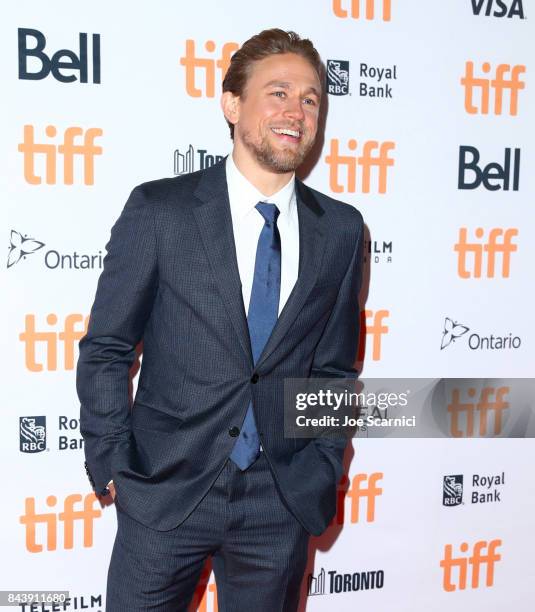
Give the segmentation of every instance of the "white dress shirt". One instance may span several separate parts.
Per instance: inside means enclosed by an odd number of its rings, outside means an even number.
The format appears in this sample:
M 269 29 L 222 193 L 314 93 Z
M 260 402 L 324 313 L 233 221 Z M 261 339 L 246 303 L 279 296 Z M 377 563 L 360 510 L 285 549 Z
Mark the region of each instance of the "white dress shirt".
M 254 208 L 259 201 L 275 204 L 280 212 L 277 221 L 281 242 L 281 284 L 278 315 L 282 310 L 298 278 L 299 246 L 298 217 L 295 190 L 295 175 L 293 175 L 286 185 L 273 195 L 268 197 L 262 194 L 239 170 L 233 161 L 232 154 L 229 154 L 226 161 L 226 174 L 237 260 L 242 287 L 242 294 L 246 315 L 248 310 L 254 275 L 256 253 L 259 236 L 264 225 L 264 219 L 259 211 Z

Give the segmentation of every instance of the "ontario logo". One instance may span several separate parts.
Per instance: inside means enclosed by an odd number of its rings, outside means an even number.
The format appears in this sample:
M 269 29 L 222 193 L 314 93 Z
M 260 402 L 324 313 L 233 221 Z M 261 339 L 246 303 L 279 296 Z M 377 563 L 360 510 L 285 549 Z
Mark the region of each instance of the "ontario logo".
M 521 344 L 521 338 L 510 332 L 503 335 L 497 335 L 493 333 L 484 335 L 473 331 L 468 337 L 468 346 L 470 350 L 514 350 L 520 348 Z M 466 334 L 470 331 L 469 327 L 446 316 L 444 323 L 444 328 L 442 333 L 441 350 L 445 349 L 456 342 L 459 338 L 466 337 Z
M 44 250 L 44 257 L 42 262 L 47 269 L 68 269 L 70 270 L 103 269 L 103 254 L 100 249 L 97 254 L 85 254 L 75 251 L 64 253 L 54 249 Z M 23 260 L 39 251 L 45 247 L 45 243 L 16 230 L 12 229 L 10 235 L 7 262 L 7 268 L 11 268 Z
M 24 416 L 19 418 L 20 442 L 19 451 L 26 453 L 38 453 L 46 450 L 46 416 Z
M 349 91 L 349 61 L 345 60 L 327 60 L 326 75 L 326 86 L 328 94 L 337 96 L 348 95 Z

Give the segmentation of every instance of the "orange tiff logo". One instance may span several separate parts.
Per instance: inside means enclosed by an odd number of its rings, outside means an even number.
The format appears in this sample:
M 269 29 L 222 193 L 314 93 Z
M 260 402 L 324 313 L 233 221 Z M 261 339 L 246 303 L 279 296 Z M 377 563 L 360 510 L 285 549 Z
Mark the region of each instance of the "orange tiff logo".
M 217 588 L 214 581 L 210 580 L 212 572 L 212 564 L 210 563 L 204 566 L 191 603 L 189 609 L 192 612 L 218 612 Z
M 102 513 L 100 509 L 93 507 L 100 504 L 94 493 L 89 493 L 85 497 L 80 494 L 71 494 L 66 497 L 63 504 L 63 511 L 58 513 L 52 512 L 36 513 L 36 501 L 34 497 L 25 498 L 25 513 L 19 518 L 19 522 L 25 526 L 26 534 L 26 548 L 29 552 L 38 553 L 43 552 L 44 544 L 39 542 L 46 542 L 46 551 L 53 551 L 57 549 L 58 543 L 58 522 L 63 523 L 63 549 L 74 549 L 74 525 L 78 522 L 83 524 L 83 548 L 93 547 L 93 523 L 95 519 L 100 517 Z M 46 505 L 50 508 L 54 508 L 58 501 L 56 496 L 51 495 L 46 498 Z M 44 531 L 45 535 L 43 539 L 38 538 L 38 525 L 44 525 Z M 75 508 L 82 501 L 80 509 Z
M 58 344 L 63 343 L 64 370 L 73 370 L 75 366 L 75 344 L 86 334 L 89 317 L 78 314 L 69 314 L 65 318 L 61 331 L 36 331 L 35 314 L 26 314 L 25 319 L 25 330 L 19 334 L 19 339 L 25 344 L 25 365 L 28 370 L 34 372 L 42 372 L 45 366 L 47 371 L 56 371 L 58 367 Z M 58 316 L 52 313 L 47 315 L 46 321 L 49 326 L 55 326 L 58 322 Z M 38 344 L 41 348 L 40 355 L 45 360 L 38 360 L 37 349 Z M 79 324 L 84 324 L 80 328 L 76 329 Z
M 336 16 L 340 18 L 346 18 L 350 17 L 354 19 L 359 19 L 361 16 L 361 4 L 365 4 L 365 18 L 372 21 L 375 17 L 375 9 L 376 3 L 382 4 L 382 17 L 383 21 L 391 21 L 391 0 L 333 0 L 333 11 Z M 347 5 L 350 7 L 348 11 Z
M 474 543 L 472 555 L 468 555 L 469 549 L 469 544 L 465 542 L 461 543 L 460 550 L 463 554 L 453 558 L 453 547 L 450 543 L 445 546 L 444 557 L 440 562 L 440 567 L 443 568 L 443 587 L 445 591 L 450 592 L 457 590 L 465 590 L 467 587 L 467 582 L 470 565 L 471 581 L 471 588 L 475 589 L 480 587 L 481 568 L 484 567 L 486 575 L 486 586 L 491 587 L 494 583 L 494 571 L 495 563 L 501 560 L 501 556 L 495 552 L 502 544 L 502 539 L 496 539 L 489 542 L 482 540 Z M 457 570 L 454 577 L 454 569 Z
M 350 482 L 345 474 L 340 481 L 338 489 L 338 495 L 337 512 L 330 525 L 343 525 L 345 520 L 346 502 L 349 507 L 349 519 L 351 523 L 358 523 L 362 517 L 361 511 L 365 510 L 365 519 L 367 523 L 375 522 L 376 501 L 378 496 L 382 495 L 383 489 L 376 484 L 383 479 L 383 472 L 376 472 L 368 474 L 362 473 L 356 474 Z M 347 484 L 351 485 L 346 490 Z
M 491 88 L 494 94 L 494 115 L 502 115 L 504 91 L 509 91 L 509 113 L 512 117 L 518 114 L 518 91 L 525 88 L 525 82 L 520 80 L 520 75 L 526 72 L 526 65 L 516 65 L 512 67 L 508 64 L 497 64 L 494 79 L 491 75 L 491 64 L 487 62 L 482 63 L 482 72 L 489 77 L 474 77 L 474 65 L 473 61 L 466 61 L 465 74 L 460 81 L 465 90 L 464 106 L 467 113 L 472 114 L 488 114 Z M 474 90 L 479 91 L 479 105 L 474 104 Z M 510 78 L 505 77 L 510 74 Z
M 329 167 L 329 187 L 335 194 L 344 192 L 353 193 L 357 192 L 357 168 L 361 167 L 361 193 L 370 193 L 371 187 L 371 167 L 377 167 L 377 190 L 380 195 L 386 193 L 387 187 L 387 168 L 394 165 L 394 160 L 387 154 L 395 148 L 395 143 L 391 141 L 380 142 L 372 140 L 363 143 L 361 155 L 354 154 L 342 155 L 339 151 L 339 139 L 331 139 L 330 146 L 330 151 L 325 160 Z M 349 151 L 356 151 L 358 142 L 354 139 L 350 139 L 347 144 Z M 341 167 L 345 167 L 345 183 L 340 182 Z
M 96 146 L 94 142 L 96 138 L 102 136 L 103 132 L 100 128 L 89 128 L 85 131 L 79 127 L 70 127 L 65 130 L 61 144 L 49 143 L 35 143 L 34 125 L 24 125 L 24 131 L 23 142 L 18 145 L 18 151 L 23 154 L 24 162 L 24 175 L 26 182 L 36 186 L 42 183 L 42 173 L 37 168 L 44 169 L 45 181 L 49 186 L 57 183 L 57 154 L 61 155 L 63 159 L 63 184 L 70 185 L 74 184 L 75 158 L 82 161 L 83 172 L 83 184 L 88 185 L 94 185 L 94 156 L 102 154 L 102 147 Z M 45 133 L 48 138 L 55 138 L 58 132 L 56 126 L 48 125 L 45 129 Z M 37 155 L 44 156 L 40 164 L 35 163 Z
M 205 58 L 197 57 L 195 47 L 195 41 L 189 38 L 186 42 L 186 48 L 185 55 L 180 58 L 180 64 L 185 67 L 186 90 L 189 96 L 197 98 L 203 96 L 203 89 L 197 86 L 196 74 L 202 71 L 204 75 L 203 79 L 200 81 L 204 83 L 204 95 L 209 98 L 215 97 L 215 81 L 216 67 L 221 70 L 221 82 L 222 82 L 229 66 L 231 57 L 234 52 L 238 50 L 240 44 L 233 42 L 228 42 L 223 44 L 219 58 Z M 216 50 L 216 44 L 213 40 L 209 40 L 205 43 L 204 47 L 207 52 L 212 53 Z
M 481 278 L 484 255 L 486 255 L 486 278 L 495 278 L 496 256 L 501 253 L 502 262 L 501 271 L 501 278 L 509 278 L 511 254 L 517 251 L 517 245 L 512 242 L 513 237 L 518 236 L 518 229 L 514 228 L 505 229 L 495 228 L 490 229 L 487 240 L 483 240 L 485 232 L 483 228 L 476 228 L 475 236 L 480 242 L 469 242 L 467 237 L 468 229 L 463 227 L 459 231 L 459 240 L 454 246 L 454 251 L 458 253 L 458 274 L 462 279 L 473 278 Z M 471 266 L 467 265 L 470 253 Z
M 453 437 L 474 437 L 475 413 L 479 412 L 478 428 L 479 436 L 486 436 L 489 417 L 492 421 L 492 414 L 494 415 L 493 434 L 498 436 L 502 430 L 502 419 L 503 411 L 509 408 L 510 404 L 505 399 L 510 390 L 509 386 L 503 386 L 496 389 L 492 387 L 484 387 L 479 394 L 479 400 L 475 401 L 477 393 L 476 388 L 469 388 L 467 392 L 468 400 L 461 401 L 461 389 L 452 389 L 452 402 L 448 404 L 447 409 L 450 416 L 450 432 Z M 463 423 L 463 429 L 460 428 L 461 415 Z
M 363 360 L 365 356 L 367 339 L 371 339 L 372 347 L 372 353 L 371 357 L 373 361 L 377 361 L 381 359 L 382 340 L 382 336 L 389 332 L 389 327 L 383 323 L 390 315 L 389 310 L 382 309 L 376 311 L 365 309 L 360 316 L 360 328 L 361 330 L 359 342 L 358 360 Z

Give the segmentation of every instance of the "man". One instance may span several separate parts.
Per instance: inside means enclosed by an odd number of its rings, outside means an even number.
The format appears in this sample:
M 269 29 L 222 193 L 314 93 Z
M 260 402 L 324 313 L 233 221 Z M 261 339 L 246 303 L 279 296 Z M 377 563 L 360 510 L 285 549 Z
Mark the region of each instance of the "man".
M 283 395 L 285 377 L 356 377 L 354 366 L 358 341 L 358 301 L 364 225 L 357 210 L 317 192 L 295 179 L 294 170 L 301 164 L 315 141 L 322 92 L 321 61 L 311 42 L 275 28 L 253 37 L 234 55 L 223 84 L 222 108 L 234 142 L 232 154 L 211 168 L 185 176 L 146 183 L 134 189 L 112 232 L 86 335 L 81 341 L 77 380 L 88 475 L 97 493 L 115 496 L 119 524 L 108 575 L 107 607 L 108 611 L 187 610 L 206 557 L 212 556 L 220 611 L 289 611 L 297 608 L 310 534 L 322 534 L 334 514 L 346 440 L 333 438 L 297 439 L 284 438 Z M 135 403 L 130 411 L 128 373 L 143 337 L 143 357 Z

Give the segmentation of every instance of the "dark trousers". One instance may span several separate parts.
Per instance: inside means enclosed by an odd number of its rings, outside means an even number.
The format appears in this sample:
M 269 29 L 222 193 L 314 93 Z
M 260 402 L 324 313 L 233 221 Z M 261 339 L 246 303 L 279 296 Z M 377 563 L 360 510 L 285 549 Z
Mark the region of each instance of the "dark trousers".
M 297 609 L 301 582 L 306 565 L 309 535 L 281 501 L 264 453 L 244 473 L 229 459 L 212 487 L 189 517 L 176 528 L 165 532 L 153 530 L 130 518 L 121 508 L 119 498 L 116 503 L 118 527 L 108 574 L 106 612 L 180 612 L 188 609 L 206 559 L 211 555 L 217 590 L 219 612 L 290 612 Z

